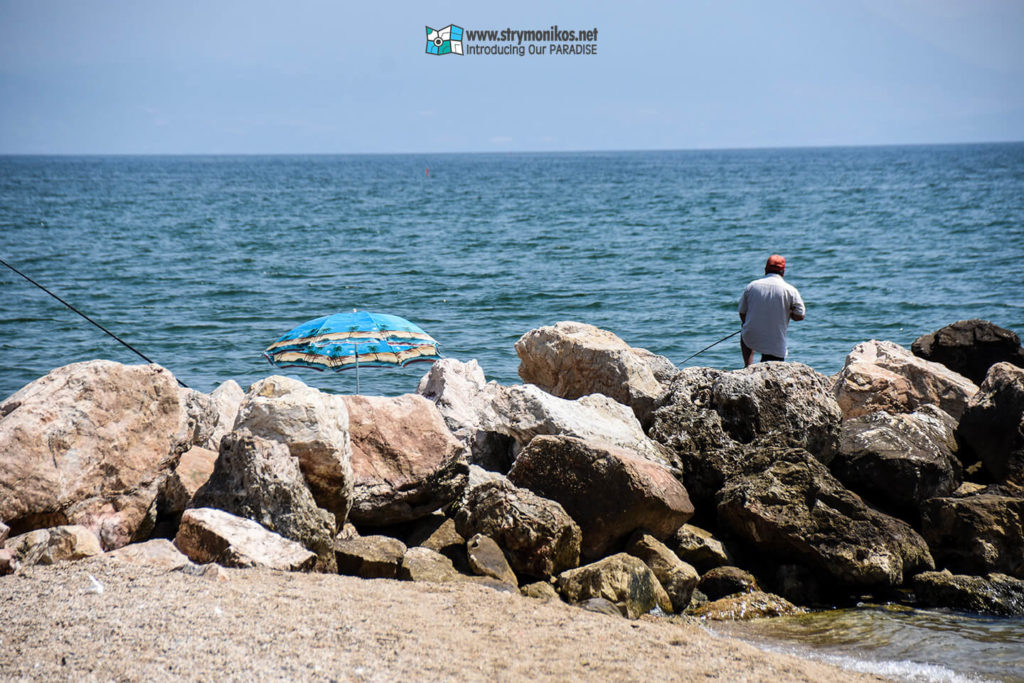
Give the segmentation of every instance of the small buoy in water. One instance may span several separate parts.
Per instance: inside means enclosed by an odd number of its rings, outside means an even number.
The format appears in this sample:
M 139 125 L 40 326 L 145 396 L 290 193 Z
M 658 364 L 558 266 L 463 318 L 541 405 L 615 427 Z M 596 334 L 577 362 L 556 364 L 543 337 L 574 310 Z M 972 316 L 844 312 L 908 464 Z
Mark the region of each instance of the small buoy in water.
M 430 176 L 430 174 L 429 167 L 426 167 L 425 170 L 425 176 L 429 178 Z

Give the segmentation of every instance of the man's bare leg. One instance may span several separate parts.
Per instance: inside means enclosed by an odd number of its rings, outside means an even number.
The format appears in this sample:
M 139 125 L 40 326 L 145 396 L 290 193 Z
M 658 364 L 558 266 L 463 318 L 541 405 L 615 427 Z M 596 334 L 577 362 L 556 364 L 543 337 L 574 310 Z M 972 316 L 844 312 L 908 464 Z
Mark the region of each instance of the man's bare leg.
M 748 367 L 754 363 L 754 357 L 755 351 L 746 345 L 741 338 L 741 349 L 743 357 L 744 363 L 744 367 Z

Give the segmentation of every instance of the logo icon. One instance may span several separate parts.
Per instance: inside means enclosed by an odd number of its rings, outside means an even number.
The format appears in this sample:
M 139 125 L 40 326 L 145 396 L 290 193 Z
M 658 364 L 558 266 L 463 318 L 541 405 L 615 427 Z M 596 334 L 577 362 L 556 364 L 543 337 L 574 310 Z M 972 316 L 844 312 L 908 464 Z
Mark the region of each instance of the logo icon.
M 463 51 L 462 41 L 463 35 L 463 28 L 454 25 L 450 25 L 440 29 L 434 29 L 428 26 L 426 28 L 427 38 L 426 49 L 426 53 L 436 55 L 443 55 L 451 53 L 462 55 Z

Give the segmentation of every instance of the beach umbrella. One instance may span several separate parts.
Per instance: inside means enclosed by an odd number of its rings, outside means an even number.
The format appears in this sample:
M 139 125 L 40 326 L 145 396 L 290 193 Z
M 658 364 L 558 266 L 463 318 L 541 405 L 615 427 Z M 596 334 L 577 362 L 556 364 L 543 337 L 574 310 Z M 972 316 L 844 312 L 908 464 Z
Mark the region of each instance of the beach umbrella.
M 412 322 L 398 316 L 361 311 L 326 316 L 305 322 L 294 328 L 267 348 L 263 355 L 275 367 L 307 367 L 319 370 L 330 369 L 337 371 L 355 368 L 359 393 L 359 366 L 404 366 L 413 362 L 432 362 L 439 359 L 438 342 Z

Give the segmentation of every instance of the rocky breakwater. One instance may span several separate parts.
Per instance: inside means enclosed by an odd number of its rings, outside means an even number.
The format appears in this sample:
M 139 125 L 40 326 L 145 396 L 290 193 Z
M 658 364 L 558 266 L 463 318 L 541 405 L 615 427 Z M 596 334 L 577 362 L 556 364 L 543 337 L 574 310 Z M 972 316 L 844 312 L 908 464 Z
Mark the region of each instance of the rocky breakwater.
M 271 376 L 244 391 L 229 381 L 209 396 L 180 389 L 165 369 L 96 361 L 59 368 L 0 403 L 0 545 L 0 573 L 22 566 L 94 556 L 216 576 L 216 565 L 346 573 L 370 579 L 466 581 L 633 618 L 656 609 L 716 618 L 777 615 L 865 596 L 1005 614 L 1024 614 L 1022 453 L 1024 372 L 1008 361 L 993 364 L 980 387 L 952 370 L 887 342 L 867 342 L 854 349 L 841 372 L 830 379 L 799 363 L 766 363 L 730 373 L 702 367 L 681 369 L 600 329 L 580 323 L 561 323 L 529 332 L 516 344 L 524 385 L 489 384 L 477 363 L 446 359 L 433 364 L 414 394 L 394 398 L 328 395 L 293 379 Z

